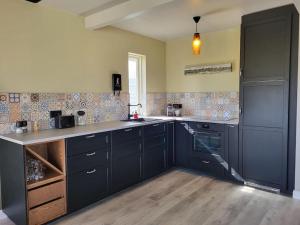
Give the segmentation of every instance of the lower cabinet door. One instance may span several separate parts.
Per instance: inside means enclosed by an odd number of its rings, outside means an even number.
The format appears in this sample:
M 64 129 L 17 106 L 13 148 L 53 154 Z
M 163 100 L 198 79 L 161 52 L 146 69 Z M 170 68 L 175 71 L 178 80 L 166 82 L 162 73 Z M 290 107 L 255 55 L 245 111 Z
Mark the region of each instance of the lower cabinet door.
M 140 182 L 141 178 L 141 154 L 138 152 L 130 152 L 132 153 L 113 156 L 112 163 L 112 192 L 117 192 L 128 187 L 137 183 Z
M 189 154 L 191 146 L 190 146 L 192 141 L 192 137 L 189 132 L 189 123 L 187 122 L 176 121 L 175 126 L 175 160 L 176 166 L 185 167 L 189 168 Z
M 164 170 L 166 166 L 166 157 L 165 152 L 166 154 L 165 144 L 161 145 L 155 146 L 154 147 L 147 149 L 144 150 L 144 179 L 146 179 L 154 176 L 159 174 L 164 171 Z
M 92 168 L 89 170 L 70 175 L 68 178 L 68 211 L 71 212 L 75 211 L 95 202 L 105 197 L 108 193 L 108 167 L 105 165 L 99 166 Z
M 174 166 L 175 166 L 175 141 L 174 137 L 175 133 L 175 122 L 169 122 L 167 128 L 168 128 L 167 131 L 168 148 L 167 153 L 167 167 L 170 168 Z

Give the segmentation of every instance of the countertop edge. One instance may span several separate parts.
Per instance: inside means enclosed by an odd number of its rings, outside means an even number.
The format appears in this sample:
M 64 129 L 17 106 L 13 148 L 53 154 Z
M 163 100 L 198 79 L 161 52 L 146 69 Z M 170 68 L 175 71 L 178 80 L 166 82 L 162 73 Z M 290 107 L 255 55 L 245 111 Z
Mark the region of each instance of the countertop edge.
M 10 134 L 6 135 L 0 135 L 0 139 L 24 146 L 24 145 L 39 144 L 37 143 L 49 142 L 75 137 L 88 135 L 96 133 L 99 133 L 112 131 L 129 128 L 149 125 L 157 123 L 161 123 L 173 121 L 183 121 L 198 122 L 202 122 L 217 123 L 227 125 L 238 125 L 238 120 L 230 121 L 216 121 L 204 120 L 199 118 L 179 117 L 168 117 L 158 116 L 155 116 L 151 117 L 147 117 L 145 118 L 159 119 L 161 119 L 160 120 L 148 122 L 129 124 L 123 124 L 125 125 L 119 127 L 103 128 L 96 129 L 84 132 L 73 133 L 69 134 L 60 135 L 47 138 L 47 137 L 34 140 L 30 141 L 21 141 L 8 136 Z M 109 121 L 112 122 L 112 123 L 117 121 Z M 99 125 L 101 124 L 100 122 Z

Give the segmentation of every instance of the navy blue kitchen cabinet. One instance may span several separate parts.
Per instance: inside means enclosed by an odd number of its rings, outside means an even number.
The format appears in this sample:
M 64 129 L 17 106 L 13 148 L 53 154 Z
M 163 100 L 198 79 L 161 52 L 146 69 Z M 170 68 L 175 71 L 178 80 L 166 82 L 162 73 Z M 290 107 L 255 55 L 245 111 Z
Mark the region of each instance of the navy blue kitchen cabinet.
M 172 121 L 167 123 L 167 167 L 168 169 L 174 167 L 175 165 L 175 121 Z
M 183 121 L 176 121 L 175 124 L 175 162 L 176 166 L 183 167 L 189 167 L 189 156 L 188 158 L 189 153 L 189 149 L 191 146 L 191 135 L 189 132 L 189 122 Z
M 241 36 L 240 91 L 240 105 L 239 144 L 240 154 L 239 167 L 242 175 L 247 182 L 274 188 L 286 193 L 291 193 L 294 189 L 295 167 L 295 135 L 297 100 L 298 53 L 299 29 L 299 14 L 293 4 L 242 16 Z
M 157 175 L 161 173 L 166 169 L 167 159 L 167 123 L 158 123 L 154 124 L 148 125 L 144 127 L 144 140 L 143 163 L 143 179 L 147 179 Z
M 72 212 L 91 204 L 107 196 L 109 192 L 109 188 L 110 150 L 110 134 L 108 131 L 107 133 L 95 134 L 78 137 L 70 138 L 66 140 L 67 154 L 67 178 L 68 186 L 67 184 L 68 204 L 68 212 Z
M 142 177 L 142 127 L 135 127 L 126 129 L 114 131 L 112 133 L 112 155 L 111 186 L 112 193 L 120 191 L 124 189 L 141 181 Z
M 228 154 L 228 170 L 226 174 L 227 177 L 232 180 L 238 182 L 243 182 L 241 171 L 239 167 L 239 156 L 240 156 L 238 143 L 239 145 L 239 130 L 238 125 L 225 125 L 225 153 Z

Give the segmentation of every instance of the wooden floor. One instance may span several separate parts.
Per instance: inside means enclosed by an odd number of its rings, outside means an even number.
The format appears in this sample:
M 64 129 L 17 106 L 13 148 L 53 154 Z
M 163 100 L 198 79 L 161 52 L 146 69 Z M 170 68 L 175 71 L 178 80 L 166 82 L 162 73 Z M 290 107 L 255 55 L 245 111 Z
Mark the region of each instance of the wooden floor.
M 52 225 L 162 225 L 223 225 L 227 224 L 236 225 L 300 225 L 300 201 L 291 198 L 225 182 L 202 176 L 196 175 L 190 172 L 175 170 L 136 187 L 125 191 L 91 207 L 52 223 Z M 11 225 L 7 221 L 3 221 L 0 216 L 0 225 Z

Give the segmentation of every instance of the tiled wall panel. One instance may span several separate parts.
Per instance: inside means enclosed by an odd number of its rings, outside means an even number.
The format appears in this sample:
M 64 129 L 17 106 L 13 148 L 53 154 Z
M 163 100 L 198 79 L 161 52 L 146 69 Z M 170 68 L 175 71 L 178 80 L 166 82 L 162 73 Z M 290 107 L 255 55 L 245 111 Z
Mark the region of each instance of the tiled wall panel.
M 79 110 L 84 110 L 87 114 L 87 124 L 97 123 L 105 121 L 125 119 L 127 116 L 127 105 L 129 101 L 129 94 L 122 92 L 120 97 L 115 96 L 111 93 L 0 93 L 0 133 L 9 133 L 13 131 L 14 125 L 17 120 L 39 121 L 41 129 L 50 129 L 49 115 L 49 111 L 54 110 L 62 110 L 64 114 L 75 114 Z M 153 116 L 166 115 L 166 107 L 168 103 L 179 103 L 183 104 L 183 116 L 197 116 L 204 119 L 219 120 L 226 120 L 234 118 L 238 118 L 239 102 L 239 92 L 207 92 L 185 93 L 173 93 L 149 92 L 147 95 L 146 115 Z M 32 127 L 29 122 L 29 129 Z

